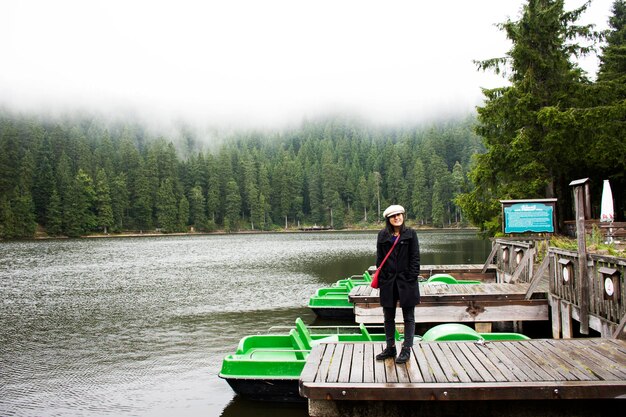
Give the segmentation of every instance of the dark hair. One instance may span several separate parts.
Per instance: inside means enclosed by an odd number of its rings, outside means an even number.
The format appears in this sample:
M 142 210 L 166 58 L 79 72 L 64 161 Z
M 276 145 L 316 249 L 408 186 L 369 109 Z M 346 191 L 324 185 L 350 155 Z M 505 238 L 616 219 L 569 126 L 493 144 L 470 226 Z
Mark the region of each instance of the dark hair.
M 390 236 L 394 234 L 394 227 L 392 226 L 390 221 L 390 217 L 387 217 L 386 220 L 386 229 L 388 232 Z M 403 218 L 403 222 L 400 228 L 400 233 L 402 233 L 406 228 L 405 224 L 406 224 L 405 214 L 403 213 L 402 212 Z

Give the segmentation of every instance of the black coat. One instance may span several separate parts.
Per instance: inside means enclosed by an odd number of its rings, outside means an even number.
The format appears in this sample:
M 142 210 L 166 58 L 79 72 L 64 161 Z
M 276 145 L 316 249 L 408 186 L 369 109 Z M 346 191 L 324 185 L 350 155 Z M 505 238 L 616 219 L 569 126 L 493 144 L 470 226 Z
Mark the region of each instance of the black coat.
M 418 280 L 420 269 L 420 263 L 419 244 L 417 234 L 413 229 L 406 228 L 400 235 L 400 240 L 386 261 L 379 274 L 380 304 L 384 307 L 395 307 L 393 298 L 394 284 L 398 287 L 400 307 L 413 307 L 420 302 L 420 296 Z M 376 267 L 380 265 L 393 244 L 392 237 L 386 229 L 382 229 L 378 234 L 377 243 L 377 254 Z

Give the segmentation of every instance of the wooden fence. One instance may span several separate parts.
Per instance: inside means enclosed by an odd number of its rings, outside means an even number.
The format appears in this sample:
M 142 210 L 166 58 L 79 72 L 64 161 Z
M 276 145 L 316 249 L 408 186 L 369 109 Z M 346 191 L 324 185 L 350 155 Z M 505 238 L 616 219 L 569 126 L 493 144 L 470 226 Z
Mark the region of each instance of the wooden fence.
M 510 239 L 501 238 L 493 240 L 492 250 L 484 266 L 484 269 L 493 262 L 496 268 L 496 279 L 498 283 L 514 283 L 529 282 L 534 274 L 534 266 L 537 261 L 537 246 L 538 242 L 547 240 L 544 238 L 520 238 Z
M 568 338 L 573 336 L 573 320 L 585 320 L 588 316 L 588 327 L 597 331 L 604 337 L 617 337 L 623 331 L 626 314 L 626 286 L 625 282 L 626 266 L 626 259 L 603 255 L 587 254 L 586 270 L 581 273 L 578 252 L 551 247 L 548 249 L 549 265 L 549 296 L 552 313 L 553 338 L 563 337 Z M 587 286 L 583 285 L 582 279 L 587 279 Z

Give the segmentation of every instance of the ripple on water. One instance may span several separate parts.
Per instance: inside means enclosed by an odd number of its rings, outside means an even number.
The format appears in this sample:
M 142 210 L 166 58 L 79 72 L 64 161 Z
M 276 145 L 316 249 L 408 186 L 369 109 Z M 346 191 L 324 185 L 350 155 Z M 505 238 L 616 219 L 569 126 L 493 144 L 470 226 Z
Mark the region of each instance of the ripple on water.
M 168 415 L 170 410 L 184 411 L 185 415 L 219 415 L 233 397 L 232 391 L 225 382 L 217 377 L 223 356 L 235 349 L 240 338 L 248 334 L 263 333 L 272 325 L 293 325 L 296 316 L 312 322 L 315 316 L 306 306 L 310 296 L 325 283 L 360 272 L 370 265 L 374 251 L 375 233 L 339 233 L 335 234 L 278 234 L 75 240 L 0 243 L 0 318 L 0 416 L 115 416 Z M 445 253 L 446 242 L 456 251 L 456 241 L 447 234 L 419 236 L 426 255 L 431 241 L 436 243 L 438 251 Z

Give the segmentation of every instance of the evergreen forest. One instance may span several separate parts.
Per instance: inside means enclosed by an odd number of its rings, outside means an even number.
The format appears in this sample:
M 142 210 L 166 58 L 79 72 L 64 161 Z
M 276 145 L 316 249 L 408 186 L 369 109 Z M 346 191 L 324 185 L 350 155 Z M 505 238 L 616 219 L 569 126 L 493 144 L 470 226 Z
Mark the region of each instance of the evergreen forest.
M 95 117 L 48 122 L 31 117 L 18 117 L 4 114 L 0 120 L 1 173 L 0 180 L 1 233 L 4 238 L 31 237 L 38 231 L 47 235 L 76 237 L 94 233 L 159 231 L 165 233 L 195 231 L 273 230 L 317 225 L 337 229 L 348 227 L 365 227 L 380 221 L 380 213 L 389 203 L 402 202 L 415 223 L 442 226 L 461 222 L 461 214 L 453 199 L 467 189 L 466 174 L 472 155 L 484 150 L 479 139 L 473 132 L 474 119 L 444 123 L 429 128 L 396 130 L 367 127 L 356 122 L 334 119 L 305 123 L 300 128 L 282 133 L 241 133 L 230 136 L 216 149 L 202 151 L 199 139 L 188 132 L 183 141 L 151 136 L 138 125 L 129 123 L 110 125 Z

